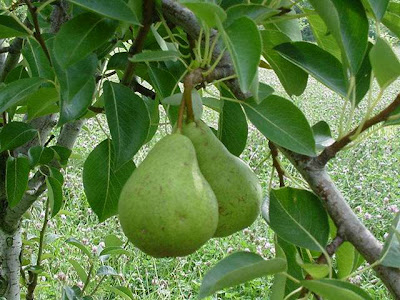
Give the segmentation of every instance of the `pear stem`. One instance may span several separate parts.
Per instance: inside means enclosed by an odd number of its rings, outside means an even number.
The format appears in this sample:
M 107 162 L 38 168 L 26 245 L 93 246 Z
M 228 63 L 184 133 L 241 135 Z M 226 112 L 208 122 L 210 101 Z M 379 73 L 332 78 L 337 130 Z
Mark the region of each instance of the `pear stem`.
M 177 128 L 178 132 L 181 132 L 183 123 L 183 117 L 186 104 L 185 98 L 185 94 L 184 92 L 181 103 L 179 110 L 177 125 Z
M 194 116 L 192 100 L 192 99 L 193 79 L 190 72 L 190 74 L 185 78 L 184 85 L 184 90 L 183 99 L 186 103 L 187 111 L 187 118 L 189 121 L 193 121 L 195 120 Z

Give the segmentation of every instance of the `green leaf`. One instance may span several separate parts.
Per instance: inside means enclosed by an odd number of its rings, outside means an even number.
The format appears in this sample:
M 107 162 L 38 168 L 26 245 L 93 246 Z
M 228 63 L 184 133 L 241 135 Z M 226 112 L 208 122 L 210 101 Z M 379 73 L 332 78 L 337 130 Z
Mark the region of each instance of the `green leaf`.
M 278 52 L 273 49 L 277 45 L 292 41 L 285 34 L 277 30 L 262 30 L 261 34 L 263 41 L 263 55 L 273 69 L 280 81 L 285 90 L 290 96 L 295 95 L 301 95 L 304 91 L 307 85 L 308 75 L 307 73 L 297 66 L 281 56 Z
M 256 24 L 260 24 L 268 18 L 279 13 L 279 11 L 259 4 L 240 4 L 229 7 L 226 12 L 227 14 L 227 18 L 224 23 L 224 26 L 227 27 L 231 24 L 237 19 L 241 17 L 245 16 L 253 20 Z
M 7 160 L 6 167 L 6 181 L 5 185 L 6 189 L 6 194 L 9 207 L 12 208 L 18 204 L 22 198 L 27 188 L 30 170 L 29 161 L 26 157 L 19 157 L 15 158 L 10 156 Z
M 332 0 L 309 0 L 319 15 L 325 22 L 329 30 L 335 38 L 341 48 L 343 60 L 349 68 L 351 73 L 354 75 L 358 72 L 364 58 L 367 48 L 369 26 L 367 17 L 363 6 L 360 1 Z
M 140 25 L 139 21 L 136 15 L 130 8 L 123 0 L 115 0 L 111 1 L 107 0 L 95 0 L 97 1 L 89 0 L 68 0 L 68 1 L 85 8 L 98 14 L 105 16 L 109 18 L 114 19 L 136 25 Z
M 316 14 L 314 10 L 305 9 L 304 12 L 309 14 L 307 17 L 314 36 L 319 46 L 323 49 L 331 54 L 335 57 L 341 62 L 341 51 L 339 46 L 331 32 L 328 29 L 325 23 L 320 16 Z
M 389 0 L 362 0 L 362 2 L 365 8 L 366 9 L 372 13 L 375 17 L 377 21 L 380 21 L 384 15 L 386 10 L 389 3 Z
M 203 112 L 203 108 L 202 99 L 197 91 L 196 89 L 192 90 L 192 102 L 194 115 L 196 120 L 197 120 L 201 119 Z M 171 96 L 165 98 L 160 102 L 164 105 L 170 105 L 179 107 L 181 103 L 183 97 L 183 93 L 178 93 Z
M 172 95 L 175 85 L 177 81 L 174 77 L 170 72 L 163 69 L 158 68 L 154 67 L 150 67 L 149 70 L 149 74 L 152 84 L 152 85 L 156 91 L 157 95 L 159 98 L 161 100 L 168 97 Z
M 119 247 L 121 248 L 124 244 L 124 243 L 120 238 L 113 234 L 112 234 L 105 236 L 105 243 L 106 247 Z
M 27 101 L 27 105 L 28 121 L 48 114 L 55 113 L 59 111 L 59 106 L 56 104 L 59 100 L 59 93 L 54 87 L 48 88 L 43 87 L 29 96 L 28 95 Z
M 291 11 L 285 15 L 288 17 L 283 16 L 279 17 L 282 19 L 278 22 L 277 22 L 270 24 L 266 24 L 266 26 L 264 27 L 271 29 L 271 28 L 279 30 L 281 32 L 287 36 L 293 41 L 302 41 L 302 37 L 299 20 L 295 19 L 291 19 L 291 16 L 295 16 L 297 12 L 293 11 Z
M 113 35 L 117 26 L 117 22 L 104 18 L 92 13 L 84 13 L 79 15 L 62 25 L 60 30 L 55 37 L 54 46 L 54 55 L 60 65 L 64 68 L 74 64 L 83 59 L 110 39 Z
M 77 286 L 72 287 L 64 286 L 62 292 L 62 300 L 81 300 L 81 289 Z
M 231 56 L 238 78 L 241 89 L 244 92 L 249 92 L 257 72 L 261 54 L 262 46 L 260 34 L 256 25 L 252 20 L 247 17 L 241 17 L 243 18 L 236 19 L 229 27 L 224 30 L 221 23 L 219 24 L 219 28 L 226 46 Z
M 0 152 L 7 150 L 12 150 L 18 147 L 23 145 L 33 139 L 37 134 L 37 130 L 32 127 L 28 124 L 23 122 L 18 122 L 14 121 L 9 123 L 5 126 L 3 128 L 0 132 Z
M 180 2 L 190 9 L 198 18 L 206 23 L 209 27 L 213 27 L 217 25 L 218 21 L 223 22 L 226 18 L 226 14 L 224 10 L 219 6 L 213 3 L 194 0 L 181 0 Z
M 148 134 L 146 138 L 145 143 L 149 142 L 153 137 L 156 133 L 158 129 L 160 120 L 159 106 L 159 102 L 158 99 L 152 99 L 147 97 L 143 97 L 143 100 L 146 105 L 149 114 L 150 120 L 150 126 Z
M 179 52 L 175 51 L 163 51 L 159 50 L 161 51 L 145 51 L 141 53 L 135 55 L 129 58 L 129 61 L 134 62 L 150 62 L 167 61 L 171 60 L 174 61 L 178 59 L 180 55 Z
M 323 297 L 328 300 L 346 299 L 347 300 L 372 300 L 371 296 L 359 287 L 352 284 L 348 282 L 344 282 L 336 279 L 322 279 L 318 280 L 305 280 L 300 283 L 309 290 Z
M 285 293 L 287 281 L 287 277 L 286 275 L 277 273 L 274 277 L 273 282 L 271 289 L 270 300 L 281 300 L 285 298 Z M 283 250 L 276 242 L 275 246 L 276 258 L 280 258 L 286 261 L 289 269 L 289 267 L 290 267 L 286 258 L 285 252 Z
M 324 149 L 334 143 L 335 141 L 332 137 L 331 131 L 329 126 L 325 121 L 321 121 L 312 126 L 312 128 L 313 132 L 317 150 L 320 151 Z
M 50 148 L 54 150 L 56 154 L 56 159 L 60 162 L 61 166 L 66 166 L 68 162 L 69 157 L 71 156 L 72 150 L 69 149 L 65 147 L 59 146 L 55 145 L 57 146 L 51 146 Z
M 222 100 L 210 97 L 202 97 L 202 99 L 203 105 L 204 105 L 214 110 L 219 113 L 222 111 L 223 102 Z
M 76 272 L 79 278 L 82 282 L 86 282 L 87 278 L 87 276 L 86 272 L 81 265 L 82 264 L 76 261 L 77 260 L 69 259 L 69 263 L 72 265 Z
M 8 84 L 15 81 L 26 78 L 29 78 L 29 75 L 24 66 L 20 65 L 10 71 L 6 77 L 4 81 L 5 84 Z
M 286 273 L 299 280 L 304 279 L 304 275 L 302 270 L 300 266 L 296 263 L 296 258 L 298 254 L 298 248 L 292 244 L 285 241 L 281 238 L 277 236 L 275 244 L 277 254 L 279 250 L 282 250 L 284 255 L 287 262 L 288 267 Z M 285 295 L 289 294 L 300 287 L 299 284 L 290 280 L 286 280 Z M 283 298 L 279 299 L 280 300 Z
M 329 235 L 329 229 L 328 216 L 319 198 L 314 194 L 309 191 L 291 188 L 284 188 L 276 190 L 271 190 L 270 194 L 269 215 L 269 223 L 272 229 L 283 239 L 295 245 L 312 250 L 320 251 L 326 246 Z
M 100 254 L 100 256 L 107 255 L 121 255 L 123 254 L 129 256 L 132 254 L 129 251 L 124 249 L 119 246 L 110 246 L 112 247 L 107 247 L 102 250 Z
M 388 28 L 399 38 L 400 38 L 400 3 L 392 2 L 390 2 L 385 15 L 382 21 L 383 24 Z
M 28 36 L 29 34 L 13 17 L 2 15 L 0 15 L 0 39 L 2 39 L 14 37 L 21 37 Z
M 297 253 L 296 257 L 296 261 L 298 265 L 302 268 L 310 275 L 315 279 L 320 279 L 326 277 L 329 273 L 330 269 L 328 265 L 324 264 L 310 263 L 305 263 L 302 259 L 299 253 Z
M 101 266 L 98 270 L 96 274 L 96 275 L 101 276 L 119 276 L 119 275 L 115 270 L 115 269 L 110 266 Z
M 356 262 L 356 251 L 354 247 L 351 243 L 347 242 L 345 242 L 337 249 L 336 254 L 337 272 L 337 276 L 339 279 L 344 278 L 351 274 L 353 272 L 354 266 Z
M 382 256 L 383 260 L 381 263 L 382 265 L 395 268 L 400 268 L 400 239 L 396 232 L 396 231 L 400 231 L 400 211 L 393 221 L 389 231 L 389 234 L 385 242 L 384 247 L 382 251 Z
M 84 254 L 90 258 L 92 255 L 88 248 L 87 248 L 78 240 L 74 238 L 70 238 L 66 240 L 66 244 L 67 243 L 79 249 Z
M 133 300 L 135 299 L 133 294 L 132 291 L 127 288 L 122 286 L 114 287 L 113 287 L 110 286 L 105 288 L 110 291 L 121 297 L 122 299 L 127 300 Z
M 114 156 L 114 151 L 110 140 L 105 140 L 96 147 L 89 155 L 84 164 L 83 173 L 83 183 L 86 196 L 89 204 L 98 217 L 100 222 L 102 222 L 113 215 L 117 214 L 118 200 L 123 186 L 132 173 L 135 167 L 132 161 L 127 162 L 126 164 L 117 170 L 115 169 Z
M 363 62 L 357 74 L 356 75 L 356 95 L 355 100 L 357 105 L 361 100 L 362 100 L 369 90 L 370 89 L 371 81 L 372 68 L 369 57 L 370 50 L 372 49 L 373 45 L 373 44 L 369 42 L 368 45 L 368 49 Z
M 29 69 L 33 77 L 38 77 L 45 78 L 50 80 L 54 80 L 55 76 L 54 71 L 51 66 L 49 61 L 43 49 L 36 39 L 32 38 L 27 39 L 21 52 L 25 59 L 28 64 Z M 52 38 L 45 41 L 48 48 L 51 48 Z
M 40 78 L 27 78 L 25 79 L 21 79 L 17 81 L 11 83 L 0 89 L 0 113 L 2 113 L 11 107 L 18 104 L 22 100 L 29 95 L 36 91 L 39 87 L 39 86 L 45 82 L 45 80 Z
M 120 52 L 113 55 L 112 55 L 107 64 L 107 69 L 110 70 L 125 70 L 126 66 L 126 65 L 128 62 L 128 52 Z
M 247 140 L 248 134 L 248 125 L 246 117 L 244 113 L 240 104 L 229 101 L 223 101 L 223 105 L 222 110 L 219 116 L 218 136 L 221 141 L 230 152 L 238 157 L 242 153 L 245 148 Z
M 258 94 L 259 102 L 257 104 L 261 103 L 262 101 L 273 94 L 274 90 L 272 87 L 264 83 L 260 82 L 259 86 L 259 90 Z
M 274 49 L 280 53 L 283 57 L 304 70 L 326 86 L 345 98 L 347 93 L 346 83 L 343 71 L 342 64 L 332 55 L 314 44 L 306 42 L 293 42 L 291 43 L 286 43 L 276 46 Z
M 28 156 L 31 168 L 35 167 L 37 165 L 43 165 L 47 164 L 52 161 L 53 157 L 54 158 L 55 154 L 54 150 L 51 149 L 46 147 L 40 146 L 35 146 L 28 149 Z
M 64 182 L 64 176 L 62 174 L 59 169 L 53 167 L 49 167 L 49 171 L 50 177 L 54 178 L 56 180 L 62 185 Z
M 115 152 L 115 168 L 117 169 L 133 158 L 145 141 L 149 133 L 150 119 L 146 105 L 143 100 L 130 89 L 120 84 L 107 81 L 104 85 L 104 92 L 105 110 Z
M 92 99 L 95 89 L 95 80 L 94 76 L 97 66 L 97 57 L 93 54 L 66 69 L 64 69 L 53 61 L 57 76 L 60 83 L 61 95 L 61 109 L 59 123 L 59 127 L 67 122 L 77 119 L 84 115 L 92 101 Z
M 51 216 L 52 217 L 56 216 L 62 207 L 63 201 L 62 184 L 56 178 L 50 177 L 46 177 L 46 184 L 48 192 L 47 194 L 50 202 L 50 206 Z
M 315 142 L 313 133 L 307 120 L 301 111 L 290 101 L 281 97 L 273 95 L 268 97 L 258 105 L 253 102 L 243 104 L 246 114 L 250 120 L 262 134 L 270 140 L 278 145 L 298 153 L 306 155 L 315 156 Z
M 374 74 L 381 88 L 384 89 L 388 86 L 400 76 L 400 62 L 396 55 L 393 51 L 389 44 L 384 40 L 382 38 L 378 38 L 376 44 L 372 48 L 369 55 L 370 60 Z
M 256 254 L 248 252 L 237 252 L 227 257 L 220 261 L 204 276 L 199 294 L 199 299 L 201 299 L 211 295 L 215 292 L 225 288 L 244 283 L 253 279 L 286 271 L 287 266 L 285 260 L 278 258 L 270 260 L 265 260 L 260 256 Z

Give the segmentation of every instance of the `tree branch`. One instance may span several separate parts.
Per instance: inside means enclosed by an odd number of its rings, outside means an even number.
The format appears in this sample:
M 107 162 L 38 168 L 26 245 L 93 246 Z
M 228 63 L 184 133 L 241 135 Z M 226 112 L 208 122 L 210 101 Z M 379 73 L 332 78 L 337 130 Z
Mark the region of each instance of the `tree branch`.
M 278 174 L 280 185 L 280 187 L 284 187 L 285 186 L 284 179 L 284 172 L 280 165 L 280 164 L 278 160 L 278 150 L 275 144 L 274 144 L 270 141 L 269 140 L 268 144 L 271 151 L 271 154 L 273 162 L 273 166 L 276 170 Z
M 351 142 L 353 137 L 359 129 L 358 126 L 345 136 L 339 140 L 338 140 L 328 147 L 324 149 L 324 151 L 318 156 L 318 161 L 321 165 L 325 165 L 329 160 L 335 157 L 335 155 Z M 363 132 L 373 126 L 381 122 L 386 121 L 392 112 L 400 106 L 400 93 L 391 104 L 378 114 L 366 121 L 362 127 L 360 132 Z
M 32 18 L 34 25 L 35 30 L 34 35 L 35 39 L 38 41 L 44 52 L 46 56 L 49 61 L 50 65 L 52 65 L 50 55 L 42 35 L 41 34 L 40 27 L 36 10 L 38 9 L 34 6 L 33 6 L 30 0 L 24 0 L 32 17 Z
M 154 100 L 156 97 L 156 93 L 153 91 L 147 88 L 139 83 L 135 80 L 134 79 L 131 83 L 130 87 L 136 92 L 137 92 Z
M 0 82 L 4 82 L 5 79 L 11 70 L 16 66 L 19 61 L 20 56 L 23 42 L 23 38 L 15 38 L 9 47 L 10 49 L 3 67 L 2 71 L 0 75 Z
M 136 54 L 141 52 L 144 46 L 144 43 L 151 26 L 153 18 L 153 13 L 155 5 L 155 0 L 148 0 L 143 2 L 143 25 L 140 29 L 136 38 L 132 46 L 129 51 L 129 58 Z M 134 75 L 135 64 L 129 61 L 124 73 L 123 79 L 121 81 L 122 84 L 129 86 L 132 79 Z

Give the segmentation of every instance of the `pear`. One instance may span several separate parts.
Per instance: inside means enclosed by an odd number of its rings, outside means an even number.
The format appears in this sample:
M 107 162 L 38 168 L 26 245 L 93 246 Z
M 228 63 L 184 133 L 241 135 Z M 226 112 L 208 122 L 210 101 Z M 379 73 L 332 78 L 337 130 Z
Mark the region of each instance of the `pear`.
M 197 157 L 201 172 L 209 183 L 215 194 L 219 205 L 219 216 L 218 227 L 214 235 L 216 237 L 221 237 L 226 236 L 245 228 L 252 224 L 260 213 L 260 209 L 262 197 L 262 192 L 260 184 L 256 176 L 252 171 L 247 164 L 237 157 L 231 154 L 203 121 L 199 121 L 191 122 L 183 126 L 182 133 L 190 138 L 196 150 Z
M 154 257 L 171 257 L 184 256 L 194 252 L 214 235 L 218 222 L 218 204 L 215 196 L 210 186 L 201 173 L 197 161 L 194 147 L 190 139 L 179 133 L 174 133 L 163 138 L 153 148 L 142 163 L 133 173 L 124 186 L 121 193 L 118 206 L 120 223 L 125 234 L 132 243 L 144 252 Z

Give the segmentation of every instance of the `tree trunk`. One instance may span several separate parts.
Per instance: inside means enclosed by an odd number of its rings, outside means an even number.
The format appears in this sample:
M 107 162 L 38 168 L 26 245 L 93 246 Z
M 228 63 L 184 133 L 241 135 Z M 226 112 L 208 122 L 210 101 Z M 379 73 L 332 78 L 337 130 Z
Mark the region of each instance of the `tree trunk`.
M 19 228 L 13 233 L 7 233 L 1 230 L 0 231 L 0 261 L 1 265 L 0 274 L 0 296 L 4 297 L 8 300 L 20 300 L 20 287 L 19 283 L 20 279 L 20 255 L 22 246 L 21 233 Z

